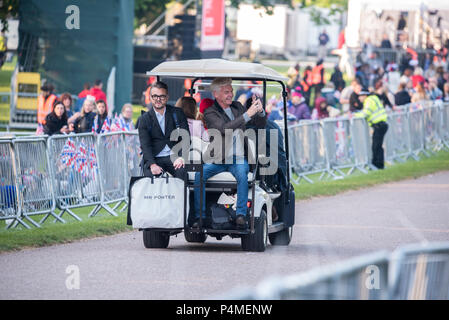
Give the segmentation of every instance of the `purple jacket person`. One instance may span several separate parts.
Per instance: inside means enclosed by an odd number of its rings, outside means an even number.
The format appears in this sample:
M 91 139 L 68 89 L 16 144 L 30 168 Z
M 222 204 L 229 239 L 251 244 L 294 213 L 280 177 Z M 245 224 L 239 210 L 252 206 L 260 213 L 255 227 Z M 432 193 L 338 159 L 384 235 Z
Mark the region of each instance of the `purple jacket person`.
M 311 119 L 311 115 L 310 110 L 306 103 L 305 104 L 305 100 L 302 95 L 298 92 L 294 92 L 291 99 L 292 105 L 288 108 L 288 112 L 294 115 L 295 116 L 297 121 L 299 121 L 305 119 Z

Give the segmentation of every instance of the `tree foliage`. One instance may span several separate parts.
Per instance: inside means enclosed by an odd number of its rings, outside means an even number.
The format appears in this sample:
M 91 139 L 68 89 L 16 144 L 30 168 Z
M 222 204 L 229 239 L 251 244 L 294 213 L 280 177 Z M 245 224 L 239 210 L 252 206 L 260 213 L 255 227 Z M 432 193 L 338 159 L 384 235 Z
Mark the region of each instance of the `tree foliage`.
M 289 7 L 293 7 L 293 1 L 289 0 L 279 0 L 275 1 L 271 0 L 252 0 L 254 1 L 248 0 L 231 0 L 231 5 L 234 7 L 238 8 L 240 4 L 249 3 L 249 4 L 253 4 L 255 8 L 264 8 L 267 14 L 271 15 L 272 13 L 273 15 L 275 5 L 280 4 L 285 4 L 291 6 Z
M 165 9 L 167 4 L 172 2 L 176 2 L 176 0 L 135 0 L 135 27 L 137 27 L 144 23 L 148 25 L 161 14 L 163 13 Z M 275 0 L 277 1 L 269 0 L 230 0 L 232 6 L 237 7 L 241 4 L 246 3 L 250 3 L 254 4 L 256 8 L 264 8 L 267 14 L 272 14 L 276 4 L 285 4 L 293 6 L 293 2 L 290 0 Z M 177 2 L 184 3 L 188 1 L 187 0 L 181 0 Z
M 347 10 L 348 0 L 230 0 L 232 6 L 237 7 L 243 3 L 250 3 L 254 4 L 256 8 L 264 8 L 267 14 L 272 14 L 276 4 L 284 4 L 289 5 L 292 7 L 298 3 L 303 8 L 309 8 L 313 19 L 317 25 L 330 24 L 329 18 L 334 16 Z M 135 28 L 143 24 L 149 24 L 161 14 L 165 11 L 167 4 L 177 0 L 135 0 Z M 0 0 L 0 20 L 3 24 L 3 28 L 7 31 L 7 19 L 13 17 L 17 17 L 19 6 L 19 0 Z M 320 11 L 316 9 L 317 7 L 330 9 L 329 16 L 323 16 Z M 184 3 L 188 0 L 178 0 L 178 2 Z
M 331 19 L 338 16 L 347 10 L 348 6 L 348 0 L 301 0 L 299 5 L 303 8 L 309 8 L 312 21 L 314 21 L 316 25 L 328 25 L 332 23 Z M 325 8 L 329 9 L 329 14 L 325 15 L 317 8 Z
M 166 10 L 166 4 L 171 1 L 165 0 L 135 0 L 135 7 L 134 11 L 135 15 L 134 19 L 135 21 L 134 26 L 135 28 L 143 24 L 149 25 L 153 21 L 161 14 Z
M 257 8 L 264 8 L 267 14 L 273 14 L 275 5 L 280 4 L 288 5 L 293 8 L 294 6 L 298 5 L 302 8 L 308 8 L 313 21 L 318 25 L 325 25 L 331 23 L 331 19 L 338 16 L 343 12 L 347 10 L 348 0 L 230 0 L 232 6 L 238 8 L 240 4 L 247 3 L 251 3 Z M 135 27 L 136 27 L 144 23 L 149 24 L 162 13 L 163 13 L 167 4 L 177 0 L 135 0 Z M 325 15 L 317 8 L 325 8 L 329 9 L 329 13 Z M 188 0 L 181 0 L 180 3 L 184 3 Z
M 17 16 L 19 7 L 19 0 L 0 0 L 0 20 L 2 24 L 2 30 L 0 31 L 6 31 L 8 30 L 8 26 L 7 19 L 11 18 L 15 18 Z

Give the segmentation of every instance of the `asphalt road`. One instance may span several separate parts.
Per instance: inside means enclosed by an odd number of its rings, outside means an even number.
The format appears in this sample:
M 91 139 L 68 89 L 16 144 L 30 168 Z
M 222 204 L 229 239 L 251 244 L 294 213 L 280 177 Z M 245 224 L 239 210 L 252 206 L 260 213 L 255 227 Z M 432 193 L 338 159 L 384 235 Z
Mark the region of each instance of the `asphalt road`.
M 43 248 L 0 254 L 0 299 L 201 299 L 219 296 L 238 286 L 255 285 L 270 276 L 295 274 L 316 267 L 384 249 L 392 250 L 404 244 L 428 241 L 449 241 L 449 171 L 413 180 L 409 180 L 346 193 L 336 196 L 296 202 L 296 223 L 291 244 L 287 247 L 268 247 L 264 253 L 250 253 L 241 251 L 239 239 L 224 238 L 221 242 L 209 237 L 205 244 L 188 244 L 182 234 L 171 238 L 168 249 L 144 249 L 142 241 L 142 234 L 138 231 Z

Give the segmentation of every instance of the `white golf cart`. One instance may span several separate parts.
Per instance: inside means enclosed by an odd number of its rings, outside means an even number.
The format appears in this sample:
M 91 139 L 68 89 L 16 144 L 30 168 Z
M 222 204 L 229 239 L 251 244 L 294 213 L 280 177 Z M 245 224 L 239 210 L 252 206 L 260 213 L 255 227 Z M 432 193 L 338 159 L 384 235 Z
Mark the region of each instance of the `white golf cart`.
M 194 211 L 194 180 L 195 172 L 202 174 L 202 164 L 186 164 L 189 179 L 185 183 L 185 195 L 190 191 L 184 202 L 184 228 L 172 229 L 161 229 L 156 228 L 142 229 L 145 248 L 167 248 L 170 236 L 183 232 L 187 241 L 200 243 L 205 242 L 208 235 L 220 240 L 225 236 L 229 236 L 233 238 L 241 238 L 242 249 L 246 251 L 264 251 L 269 240 L 272 245 L 288 245 L 291 240 L 295 214 L 295 197 L 294 190 L 290 182 L 288 154 L 287 108 L 286 103 L 287 95 L 284 83 L 287 79 L 272 69 L 260 64 L 228 61 L 220 59 L 204 59 L 202 60 L 172 61 L 162 63 L 146 74 L 158 77 L 158 80 L 170 83 L 169 79 L 175 78 L 180 79 L 190 78 L 193 82 L 189 93 L 193 95 L 198 88 L 207 88 L 207 83 L 217 77 L 231 77 L 235 82 L 244 81 L 258 81 L 262 90 L 262 104 L 266 107 L 267 83 L 275 83 L 280 90 L 283 102 L 284 122 L 281 137 L 284 141 L 284 146 L 279 147 L 284 150 L 284 163 L 279 164 L 284 167 L 285 188 L 276 188 L 267 184 L 265 176 L 260 175 L 261 165 L 259 156 L 256 164 L 250 167 L 248 178 L 249 191 L 248 196 L 248 223 L 245 229 L 230 228 L 227 230 L 215 229 L 205 224 L 201 217 L 198 228 L 192 229 L 189 217 L 193 217 Z M 211 207 L 223 192 L 235 193 L 237 188 L 236 180 L 230 172 L 223 172 L 212 177 L 204 182 L 201 178 L 201 186 L 205 183 L 206 195 L 206 216 L 211 215 Z M 277 213 L 278 219 L 274 222 L 272 218 L 273 207 Z M 201 207 L 204 200 L 201 196 Z

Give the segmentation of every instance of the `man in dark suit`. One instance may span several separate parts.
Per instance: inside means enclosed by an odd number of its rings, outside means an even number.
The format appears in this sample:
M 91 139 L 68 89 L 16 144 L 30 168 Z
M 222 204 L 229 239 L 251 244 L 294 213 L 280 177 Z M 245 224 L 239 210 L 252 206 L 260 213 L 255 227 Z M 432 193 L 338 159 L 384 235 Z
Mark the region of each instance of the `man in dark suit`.
M 204 118 L 210 135 L 211 143 L 206 151 L 205 162 L 203 169 L 203 182 L 207 181 L 208 178 L 225 171 L 230 172 L 235 178 L 237 182 L 237 192 L 236 223 L 238 227 L 245 227 L 246 223 L 248 192 L 248 179 L 249 165 L 242 152 L 238 152 L 244 149 L 246 155 L 247 143 L 247 139 L 239 136 L 239 128 L 241 133 L 246 130 L 246 125 L 252 118 L 260 115 L 265 116 L 260 99 L 254 99 L 248 110 L 240 103 L 233 100 L 232 78 L 215 78 L 211 84 L 212 93 L 215 99 L 214 104 L 207 109 L 204 114 Z M 207 201 L 203 200 L 203 208 L 200 209 L 200 191 L 198 186 L 195 190 L 195 218 L 199 220 L 200 212 L 205 216 L 206 202 Z M 228 146 L 225 140 L 225 130 L 231 129 L 235 135 L 233 134 L 232 144 Z M 215 148 L 214 144 L 215 137 L 214 130 L 218 138 L 221 138 L 221 147 Z M 198 171 L 195 177 L 195 184 L 199 186 L 200 178 Z M 212 155 L 211 161 L 208 161 L 208 154 Z M 194 222 L 193 227 L 198 226 L 198 221 Z M 205 199 L 205 192 L 203 186 L 203 199 Z
M 178 128 L 183 129 L 188 133 L 189 129 L 187 121 L 182 109 L 167 105 L 168 97 L 168 88 L 166 84 L 162 82 L 154 82 L 151 87 L 150 94 L 151 105 L 148 112 L 144 113 L 140 118 L 138 128 L 140 142 L 143 155 L 143 170 L 145 176 L 155 176 L 159 175 L 164 171 L 169 172 L 172 176 L 183 179 L 185 178 L 186 174 L 184 167 L 184 160 L 181 156 L 181 150 L 176 156 L 171 149 L 181 140 L 171 142 L 170 137 L 172 131 Z M 190 143 L 190 139 L 185 143 Z

